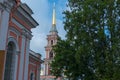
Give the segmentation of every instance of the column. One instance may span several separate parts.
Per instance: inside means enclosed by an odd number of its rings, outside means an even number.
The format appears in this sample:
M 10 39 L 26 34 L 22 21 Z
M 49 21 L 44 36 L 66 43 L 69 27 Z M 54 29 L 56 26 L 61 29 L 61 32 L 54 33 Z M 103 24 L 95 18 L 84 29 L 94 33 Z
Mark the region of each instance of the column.
M 46 75 L 50 75 L 48 73 L 48 68 L 49 70 L 48 65 L 48 61 L 47 64 Z
M 39 64 L 38 66 L 37 73 L 37 80 L 40 80 L 40 72 L 41 68 Z
M 4 70 L 5 62 L 6 50 L 5 52 L 6 46 L 6 42 L 8 27 L 9 14 L 10 13 L 4 10 L 0 9 L 0 46 L 1 44 L 0 49 L 0 80 L 3 80 L 4 76 Z M 1 4 L 0 6 L 1 8 Z
M 18 51 L 16 51 L 15 58 L 15 67 L 14 76 L 14 80 L 16 80 L 17 74 L 18 61 L 18 55 L 21 53 Z
M 24 64 L 24 56 L 25 50 L 24 52 L 25 48 L 25 40 L 26 42 L 25 38 L 26 40 L 25 36 L 25 32 L 23 32 L 22 35 L 22 42 L 21 49 L 20 53 L 21 51 L 20 56 L 20 62 L 19 73 L 18 80 L 22 80 L 23 76 L 23 72 Z
M 29 49 L 30 44 L 30 40 L 28 39 L 27 38 L 26 48 L 26 52 L 25 63 L 25 67 L 24 76 L 24 80 L 28 80 L 28 71 L 29 59 L 29 51 L 30 47 Z
M 4 10 L 5 11 L 2 11 L 0 19 L 1 19 L 0 26 L 0 45 L 3 45 L 1 46 L 0 46 L 0 50 L 5 50 L 6 46 L 6 41 L 8 29 L 9 17 L 9 13 L 8 12 Z
M 45 71 L 45 77 L 47 74 L 47 64 L 45 62 L 44 73 Z

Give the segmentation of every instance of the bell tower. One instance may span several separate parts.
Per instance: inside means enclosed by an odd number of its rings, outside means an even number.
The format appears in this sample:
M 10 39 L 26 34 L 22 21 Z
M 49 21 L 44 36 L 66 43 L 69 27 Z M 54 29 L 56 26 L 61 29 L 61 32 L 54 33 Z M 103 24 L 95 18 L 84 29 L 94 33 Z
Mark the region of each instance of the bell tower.
M 52 20 L 52 24 L 49 34 L 47 36 L 47 46 L 45 48 L 46 54 L 45 58 L 46 56 L 44 64 L 45 65 L 44 69 L 44 73 L 46 77 L 46 78 L 51 79 L 49 78 L 54 78 L 54 76 L 52 76 L 50 71 L 51 67 L 50 69 L 50 64 L 53 59 L 53 58 L 55 55 L 52 49 L 52 46 L 56 44 L 57 42 L 57 40 L 59 36 L 58 37 L 58 32 L 56 28 L 56 14 L 55 9 L 55 5 L 54 3 L 53 9 Z

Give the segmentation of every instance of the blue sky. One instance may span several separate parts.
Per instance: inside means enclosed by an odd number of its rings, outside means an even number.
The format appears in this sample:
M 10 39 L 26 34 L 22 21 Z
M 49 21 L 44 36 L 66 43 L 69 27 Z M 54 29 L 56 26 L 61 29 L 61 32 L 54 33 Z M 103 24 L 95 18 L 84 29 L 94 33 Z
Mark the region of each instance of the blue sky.
M 34 18 L 39 24 L 39 26 L 38 26 L 34 29 L 32 29 L 32 35 L 33 35 L 30 45 L 30 49 L 38 53 L 42 54 L 43 59 L 45 55 L 45 47 L 47 44 L 47 39 L 46 41 L 47 36 L 49 33 L 50 29 L 52 25 L 52 14 L 53 4 L 55 1 L 56 7 L 56 25 L 59 35 L 62 39 L 65 39 L 65 36 L 66 32 L 64 30 L 63 25 L 64 27 L 63 22 L 63 18 L 64 14 L 63 16 L 62 12 L 67 9 L 66 6 L 67 0 L 20 0 L 24 3 L 25 3 L 33 10 L 34 14 L 32 15 Z

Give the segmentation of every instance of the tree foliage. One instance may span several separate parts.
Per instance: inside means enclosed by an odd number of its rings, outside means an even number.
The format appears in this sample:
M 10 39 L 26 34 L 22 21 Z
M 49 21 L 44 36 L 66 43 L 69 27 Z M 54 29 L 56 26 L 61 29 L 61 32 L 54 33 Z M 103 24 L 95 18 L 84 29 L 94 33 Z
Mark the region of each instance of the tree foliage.
M 120 80 L 120 32 L 120 0 L 68 0 L 68 6 L 69 10 L 64 11 L 65 16 L 64 27 L 67 33 L 66 36 L 67 40 L 59 40 L 57 44 L 54 48 L 55 53 L 56 53 L 53 61 L 51 65 L 52 69 L 52 73 L 56 76 L 63 76 L 63 74 L 67 77 L 72 80 L 79 80 L 77 79 L 86 80 Z M 106 33 L 106 27 L 109 32 L 110 33 Z

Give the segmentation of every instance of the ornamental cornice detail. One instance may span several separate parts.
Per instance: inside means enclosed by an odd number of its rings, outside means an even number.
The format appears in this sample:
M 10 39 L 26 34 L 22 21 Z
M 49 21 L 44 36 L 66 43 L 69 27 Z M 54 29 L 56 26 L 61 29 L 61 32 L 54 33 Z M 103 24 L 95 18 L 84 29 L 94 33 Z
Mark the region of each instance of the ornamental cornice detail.
M 2 9 L 6 10 L 6 11 L 10 12 L 14 4 L 14 2 L 12 1 L 3 1 L 5 2 L 1 3 Z
M 30 40 L 31 40 L 32 36 L 31 32 L 26 30 L 27 29 L 22 29 L 22 34 L 21 32 L 22 36 L 23 36 Z

